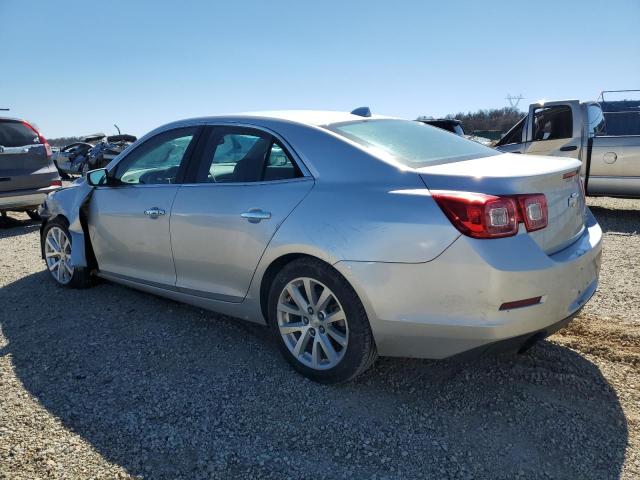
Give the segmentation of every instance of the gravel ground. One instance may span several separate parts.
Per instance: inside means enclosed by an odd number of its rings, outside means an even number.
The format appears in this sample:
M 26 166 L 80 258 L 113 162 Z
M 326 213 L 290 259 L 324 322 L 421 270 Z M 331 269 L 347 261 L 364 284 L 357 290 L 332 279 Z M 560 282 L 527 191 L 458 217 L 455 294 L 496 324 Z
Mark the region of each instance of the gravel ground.
M 108 283 L 84 291 L 62 290 L 49 279 L 38 256 L 38 227 L 18 215 L 19 224 L 0 230 L 0 478 L 13 479 L 58 478 L 492 478 L 636 479 L 640 477 L 640 285 L 637 266 L 640 255 L 640 201 L 605 199 L 588 200 L 607 234 L 599 292 L 570 326 L 523 355 L 493 357 L 472 362 L 380 359 L 373 369 L 346 386 L 322 386 L 306 380 L 287 367 L 265 329 Z

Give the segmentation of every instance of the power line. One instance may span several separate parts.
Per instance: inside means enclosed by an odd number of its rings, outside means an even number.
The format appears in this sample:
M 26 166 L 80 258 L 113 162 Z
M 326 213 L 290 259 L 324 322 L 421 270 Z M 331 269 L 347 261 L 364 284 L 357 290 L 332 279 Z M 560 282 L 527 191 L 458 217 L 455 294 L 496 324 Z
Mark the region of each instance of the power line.
M 525 98 L 520 94 L 516 96 L 510 95 L 512 94 L 507 94 L 506 98 L 509 102 L 511 108 L 516 110 L 518 106 L 520 102 L 520 101 Z

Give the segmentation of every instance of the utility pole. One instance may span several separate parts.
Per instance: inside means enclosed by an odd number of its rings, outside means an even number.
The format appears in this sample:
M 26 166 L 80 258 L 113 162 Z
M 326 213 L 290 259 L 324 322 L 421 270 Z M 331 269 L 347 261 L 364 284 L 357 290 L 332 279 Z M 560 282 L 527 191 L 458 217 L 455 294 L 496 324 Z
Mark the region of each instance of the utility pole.
M 512 109 L 517 109 L 518 106 L 520 102 L 520 101 L 525 98 L 520 94 L 516 96 L 510 95 L 512 94 L 507 94 L 506 98 L 509 102 L 511 110 Z

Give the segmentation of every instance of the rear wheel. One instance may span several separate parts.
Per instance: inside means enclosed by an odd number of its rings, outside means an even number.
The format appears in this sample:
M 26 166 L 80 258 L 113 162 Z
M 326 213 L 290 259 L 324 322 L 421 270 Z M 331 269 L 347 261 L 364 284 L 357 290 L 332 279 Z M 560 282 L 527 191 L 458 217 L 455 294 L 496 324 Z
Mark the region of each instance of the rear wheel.
M 32 220 L 37 221 L 41 220 L 41 218 L 37 210 L 27 210 L 26 213 L 29 217 Z
M 282 353 L 294 368 L 312 380 L 324 383 L 336 383 L 350 380 L 370 367 L 376 357 L 376 349 L 366 313 L 355 291 L 339 273 L 319 260 L 304 258 L 286 265 L 276 277 L 271 287 L 269 298 L 269 318 L 271 328 L 277 338 Z
M 91 276 L 89 270 L 85 267 L 75 267 L 71 261 L 72 242 L 67 223 L 64 220 L 56 218 L 47 223 L 43 232 L 43 249 L 45 258 L 45 262 L 48 270 L 56 282 L 62 286 L 74 288 L 85 288 L 91 285 Z

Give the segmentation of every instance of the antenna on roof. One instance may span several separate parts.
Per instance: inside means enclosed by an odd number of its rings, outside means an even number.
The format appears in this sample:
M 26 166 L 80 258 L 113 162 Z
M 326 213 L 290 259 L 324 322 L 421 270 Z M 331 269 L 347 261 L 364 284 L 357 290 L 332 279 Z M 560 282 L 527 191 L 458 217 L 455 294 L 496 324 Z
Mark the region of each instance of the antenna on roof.
M 8 111 L 11 109 L 7 108 L 0 108 L 0 111 Z
M 351 114 L 363 117 L 371 117 L 371 112 L 369 107 L 363 106 L 365 107 L 359 107 L 350 112 L 352 113 Z

